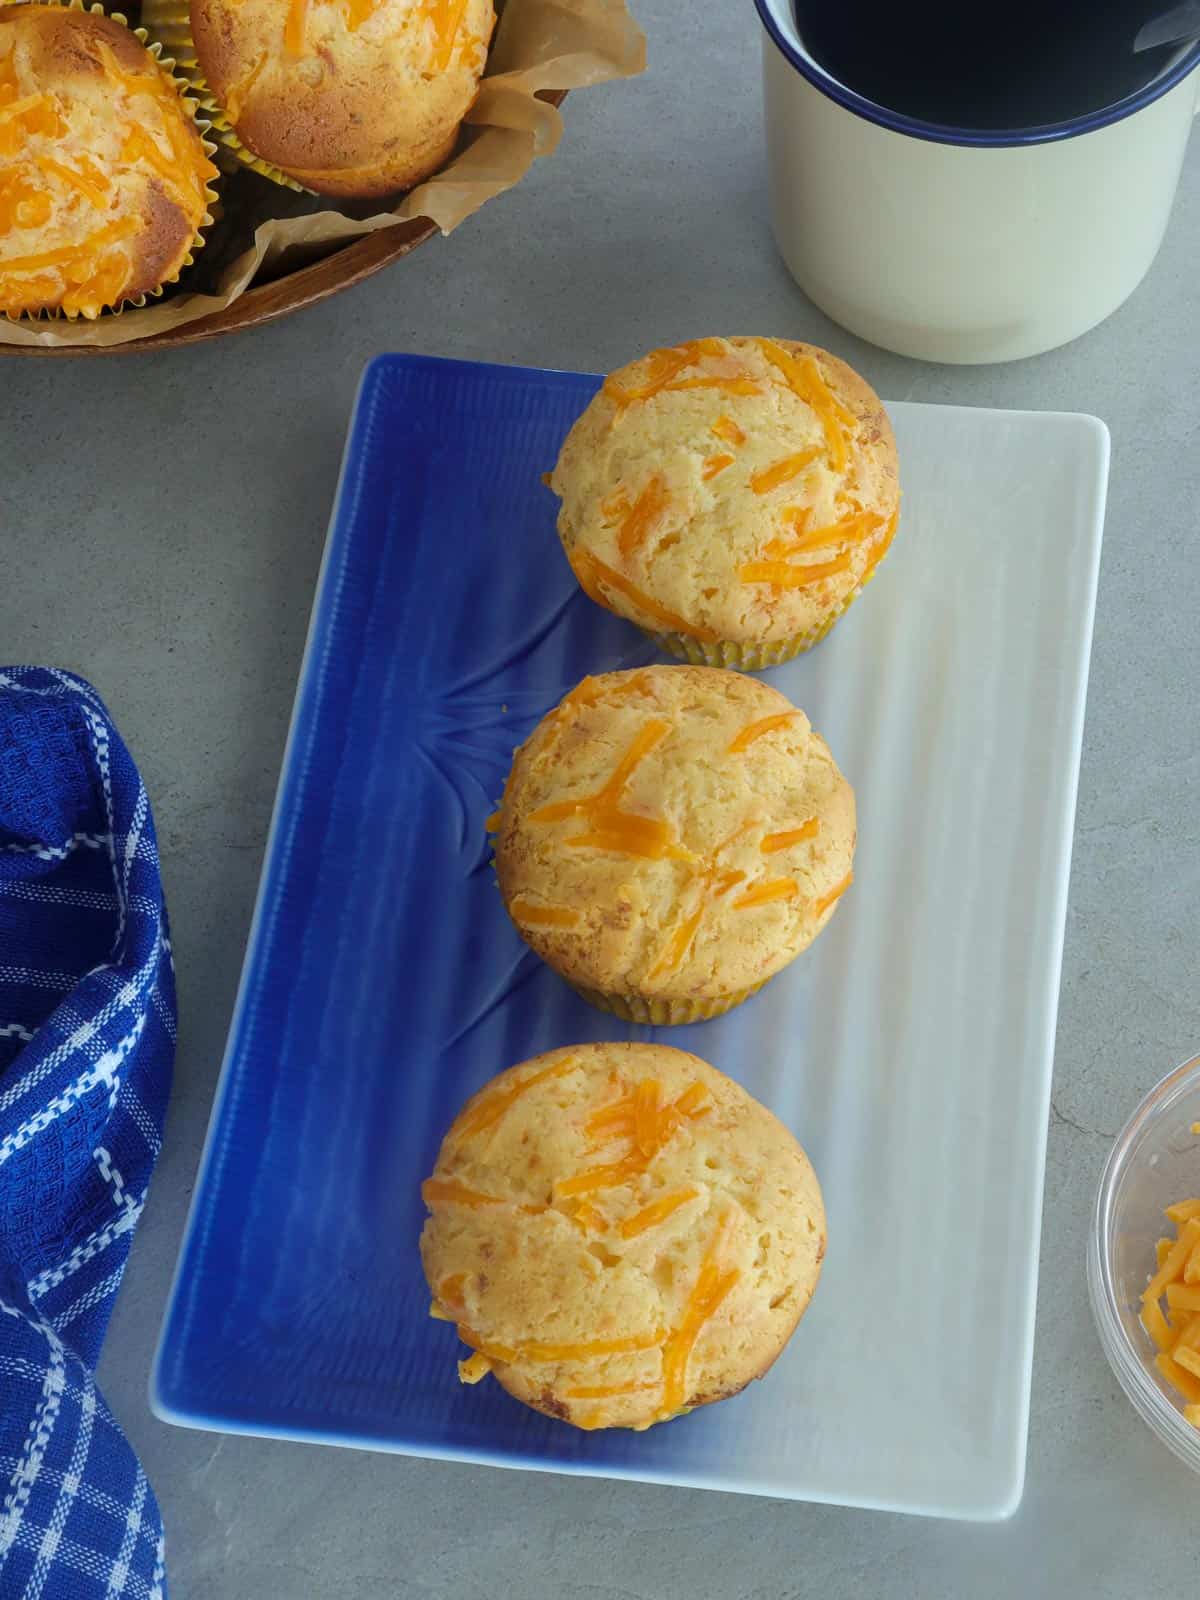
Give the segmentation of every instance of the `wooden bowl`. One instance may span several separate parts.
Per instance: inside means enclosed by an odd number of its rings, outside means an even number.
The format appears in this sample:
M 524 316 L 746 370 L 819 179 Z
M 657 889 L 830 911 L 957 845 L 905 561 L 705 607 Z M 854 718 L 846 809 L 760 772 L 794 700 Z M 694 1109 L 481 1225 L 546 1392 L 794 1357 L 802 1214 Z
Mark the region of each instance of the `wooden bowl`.
M 223 310 L 180 327 L 147 338 L 109 346 L 33 346 L 0 344 L 0 356 L 77 358 L 135 354 L 193 344 L 256 327 L 316 303 L 358 283 L 406 255 L 439 233 L 434 222 L 422 218 L 374 232 L 342 247 L 322 259 L 248 290 Z M 538 97 L 557 107 L 566 99 L 566 90 L 542 91 Z

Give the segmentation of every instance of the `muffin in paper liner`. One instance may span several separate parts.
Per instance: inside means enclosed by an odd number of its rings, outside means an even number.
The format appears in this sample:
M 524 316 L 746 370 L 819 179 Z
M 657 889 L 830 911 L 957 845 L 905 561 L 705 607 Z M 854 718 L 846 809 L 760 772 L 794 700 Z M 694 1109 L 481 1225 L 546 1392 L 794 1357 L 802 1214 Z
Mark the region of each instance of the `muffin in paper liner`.
M 658 1026 L 685 1025 L 715 1018 L 737 1007 L 758 993 L 771 980 L 767 979 L 740 991 L 711 1001 L 658 999 L 636 994 L 607 993 L 572 984 L 577 993 L 595 1008 L 630 1022 Z
M 281 187 L 343 199 L 376 198 L 411 189 L 444 166 L 458 144 L 462 123 L 476 96 L 496 19 L 491 0 L 392 7 L 374 34 L 369 27 L 379 6 L 297 7 L 278 0 L 278 12 L 249 9 L 234 0 L 144 0 L 143 21 L 180 60 L 220 143 L 233 159 Z M 304 70 L 313 56 L 325 57 L 329 72 L 312 79 Z M 282 26 L 281 44 L 268 31 Z
M 499 808 L 487 823 L 494 836 L 494 867 L 505 908 L 524 942 L 589 1003 L 626 1021 L 667 1027 L 717 1017 L 753 996 L 817 938 L 852 879 L 856 831 L 854 793 L 805 715 L 778 690 L 745 674 L 702 665 L 657 665 L 585 678 L 546 715 L 515 753 Z
M 301 194 L 316 193 L 275 165 L 259 157 L 240 140 L 233 125 L 208 84 L 200 67 L 191 28 L 188 0 L 143 0 L 141 12 L 143 24 L 173 57 L 180 71 L 184 74 L 200 108 L 221 148 L 238 163 L 280 186 Z
M 185 116 L 190 118 L 200 137 L 201 149 L 211 165 L 217 153 L 217 147 L 208 136 L 210 124 L 199 114 L 197 103 L 187 78 L 178 71 L 176 61 L 164 53 L 162 43 L 152 40 L 145 26 L 131 27 L 128 18 L 120 11 L 108 11 L 96 0 L 34 0 L 40 9 L 54 9 L 101 17 L 129 31 L 175 88 Z M 195 261 L 196 253 L 206 244 L 206 233 L 220 214 L 218 192 L 211 178 L 206 178 L 203 191 L 205 207 L 188 250 L 176 270 L 152 289 L 124 299 L 116 306 L 103 306 L 95 316 L 118 317 L 127 309 L 138 309 L 161 296 L 168 285 L 176 283 Z M 94 319 L 84 311 L 68 311 L 59 306 L 31 311 L 4 311 L 5 320 L 12 322 Z
M 558 534 L 576 579 L 592 601 L 634 623 L 669 653 L 692 663 L 754 671 L 779 664 L 811 648 L 828 634 L 873 576 L 895 535 L 900 497 L 895 442 L 885 408 L 862 375 L 825 350 L 781 338 L 704 337 L 652 352 L 611 373 L 572 427 L 547 482 L 559 499 Z
M 458 1363 L 458 1381 L 469 1386 L 490 1377 L 518 1401 L 575 1428 L 645 1430 L 737 1393 L 769 1372 L 808 1306 L 824 1258 L 827 1227 L 819 1182 L 795 1136 L 741 1087 L 698 1056 L 661 1043 L 614 1041 L 567 1045 L 512 1066 L 470 1097 L 447 1131 L 420 1196 L 428 1213 L 419 1242 L 433 1319 L 450 1324 L 471 1355 Z

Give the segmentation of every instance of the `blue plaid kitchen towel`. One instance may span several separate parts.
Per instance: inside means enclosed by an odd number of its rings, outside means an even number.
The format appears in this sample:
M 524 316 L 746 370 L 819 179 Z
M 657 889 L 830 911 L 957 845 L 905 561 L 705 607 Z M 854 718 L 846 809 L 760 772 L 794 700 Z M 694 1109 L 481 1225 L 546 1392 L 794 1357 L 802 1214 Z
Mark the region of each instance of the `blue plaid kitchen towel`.
M 164 1595 L 162 1519 L 141 1467 L 95 1386 L 93 1372 L 160 1144 L 171 1076 L 176 1028 L 173 973 L 153 825 L 143 783 L 101 700 L 86 682 L 52 669 L 0 668 L 0 1600 L 160 1600 Z

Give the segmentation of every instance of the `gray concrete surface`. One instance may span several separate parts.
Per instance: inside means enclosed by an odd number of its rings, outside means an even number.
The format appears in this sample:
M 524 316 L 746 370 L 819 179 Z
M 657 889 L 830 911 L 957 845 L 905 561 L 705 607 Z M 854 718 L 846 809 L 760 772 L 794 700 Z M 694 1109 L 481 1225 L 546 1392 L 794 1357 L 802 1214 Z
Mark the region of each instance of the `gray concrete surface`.
M 175 354 L 72 364 L 9 362 L 0 367 L 6 466 L 0 485 L 0 658 L 62 664 L 97 683 L 139 759 L 155 805 L 175 933 L 183 1023 L 168 1138 L 101 1364 L 102 1385 L 142 1455 L 165 1512 L 174 1600 L 417 1600 L 798 1600 L 1087 1596 L 1094 1600 L 1196 1592 L 1198 1482 L 1155 1441 L 1120 1394 L 1095 1339 L 1086 1300 L 1083 1250 L 1094 1185 L 1113 1133 L 1148 1084 L 1200 1046 L 1200 846 L 1196 539 L 1200 493 L 1200 146 L 1194 141 L 1172 229 L 1151 276 L 1113 320 L 1069 349 L 1010 367 L 940 370 L 891 357 L 843 335 L 803 300 L 776 259 L 767 232 L 760 140 L 756 27 L 749 2 L 684 11 L 675 0 L 640 0 L 654 63 L 642 81 L 573 98 L 562 153 L 458 233 L 345 296 L 262 332 Z M 650 345 L 709 331 L 772 331 L 829 344 L 893 399 L 1094 411 L 1110 423 L 1114 451 L 1072 882 L 1049 1151 L 1027 1492 L 1011 1523 L 973 1527 L 837 1509 L 478 1469 L 180 1431 L 153 1420 L 146 1405 L 147 1373 L 191 1189 L 235 988 L 317 567 L 354 386 L 365 360 L 385 348 L 602 370 Z

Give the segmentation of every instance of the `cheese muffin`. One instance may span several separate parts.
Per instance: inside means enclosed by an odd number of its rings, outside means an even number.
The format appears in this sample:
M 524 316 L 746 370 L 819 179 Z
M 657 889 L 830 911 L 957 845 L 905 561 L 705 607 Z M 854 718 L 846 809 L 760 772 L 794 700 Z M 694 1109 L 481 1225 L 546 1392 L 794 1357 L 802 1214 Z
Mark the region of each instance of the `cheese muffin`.
M 474 100 L 495 20 L 492 0 L 190 0 L 190 27 L 200 78 L 219 106 L 213 123 L 237 151 L 269 176 L 281 175 L 314 192 L 345 197 L 384 195 L 413 185 L 441 166 L 455 147 L 461 122 Z
M 805 1152 L 782 1124 L 742 1088 L 696 1056 L 663 1046 L 601 1042 L 551 1051 L 504 1072 L 470 1100 L 448 1133 L 423 1193 L 429 1212 L 420 1247 L 436 1317 L 452 1321 L 475 1354 L 459 1365 L 460 1378 L 472 1384 L 491 1372 L 507 1391 L 531 1407 L 584 1429 L 646 1427 L 738 1392 L 773 1365 L 810 1302 L 825 1251 L 826 1225 L 819 1185 Z
M 196 126 L 190 102 L 181 97 L 171 77 L 128 27 L 106 16 L 45 4 L 0 6 L 0 308 L 7 314 L 55 312 L 95 319 L 103 310 L 141 300 L 178 276 L 191 257 L 215 196 L 209 185 L 216 175 Z
M 633 1021 L 679 1024 L 717 1015 L 746 999 L 806 948 L 828 921 L 851 879 L 856 830 L 854 793 L 805 715 L 772 686 L 732 671 L 694 666 L 656 666 L 587 678 L 545 718 L 515 755 L 500 809 L 492 819 L 496 870 L 505 905 L 523 939 L 590 1001 Z
M 763 338 L 702 338 L 673 349 L 659 350 L 613 373 L 570 431 L 549 482 L 562 503 L 557 528 L 578 582 L 594 601 L 638 624 L 671 653 L 692 661 L 755 670 L 790 658 L 821 640 L 874 575 L 896 529 L 900 494 L 895 443 L 887 414 L 871 387 L 843 361 L 813 346 Z

